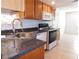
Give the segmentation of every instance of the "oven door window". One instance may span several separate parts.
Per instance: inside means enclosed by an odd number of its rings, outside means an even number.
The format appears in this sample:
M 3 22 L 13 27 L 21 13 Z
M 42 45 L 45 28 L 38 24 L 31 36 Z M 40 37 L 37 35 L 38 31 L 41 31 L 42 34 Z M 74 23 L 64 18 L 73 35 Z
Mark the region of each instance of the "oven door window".
M 52 31 L 49 31 L 49 44 L 56 40 L 56 30 Z

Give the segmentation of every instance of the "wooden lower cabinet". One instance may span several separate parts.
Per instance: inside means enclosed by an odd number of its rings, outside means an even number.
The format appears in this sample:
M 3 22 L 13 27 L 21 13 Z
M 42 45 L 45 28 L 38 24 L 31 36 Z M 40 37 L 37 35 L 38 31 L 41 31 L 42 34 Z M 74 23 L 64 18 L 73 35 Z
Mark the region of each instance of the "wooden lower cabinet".
M 26 55 L 23 55 L 16 59 L 44 59 L 44 52 L 45 54 L 44 46 L 40 46 L 42 47 L 39 47 L 34 50 L 30 52 L 25 54 Z

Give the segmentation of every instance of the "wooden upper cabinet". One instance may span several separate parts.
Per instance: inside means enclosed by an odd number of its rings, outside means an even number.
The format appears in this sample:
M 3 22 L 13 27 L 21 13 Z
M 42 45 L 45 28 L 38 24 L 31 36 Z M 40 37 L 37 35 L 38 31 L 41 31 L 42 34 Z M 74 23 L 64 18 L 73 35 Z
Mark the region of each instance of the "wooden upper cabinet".
M 35 12 L 34 10 L 35 15 L 35 19 L 39 19 L 38 20 L 42 18 L 42 2 L 39 0 L 35 0 Z
M 47 4 L 43 3 L 43 11 L 46 11 L 47 13 Z
M 1 8 L 9 9 L 13 11 L 19 11 L 19 13 L 18 13 L 20 18 L 32 19 L 41 20 L 42 18 L 43 12 L 45 11 L 49 13 L 53 13 L 55 16 L 55 9 L 54 9 L 50 6 L 44 3 L 39 0 L 2 0 L 1 3 Z
M 25 0 L 25 18 L 30 19 L 34 19 L 34 4 L 35 0 Z
M 25 18 L 30 19 L 37 19 L 37 20 L 41 19 L 42 15 L 42 2 L 39 0 L 25 0 Z
M 25 0 L 25 11 L 24 18 L 29 19 L 33 19 L 40 20 L 44 19 L 42 18 L 43 14 L 44 11 L 52 14 L 52 9 L 53 9 L 52 7 L 44 3 L 39 0 Z M 54 12 L 56 11 L 53 10 L 53 11 Z
M 2 8 L 15 11 L 22 11 L 23 13 L 24 9 L 24 0 L 1 0 L 1 8 Z
M 52 7 L 48 5 L 47 6 L 47 11 L 50 13 L 52 13 Z
M 52 13 L 53 9 L 53 7 L 48 5 L 44 3 L 43 4 L 43 11 L 45 11 L 49 13 Z

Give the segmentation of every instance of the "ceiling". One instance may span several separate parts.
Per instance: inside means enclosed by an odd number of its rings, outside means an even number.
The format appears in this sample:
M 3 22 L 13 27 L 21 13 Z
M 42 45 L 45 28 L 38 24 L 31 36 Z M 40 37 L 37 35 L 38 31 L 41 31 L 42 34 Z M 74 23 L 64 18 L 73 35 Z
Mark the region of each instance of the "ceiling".
M 79 0 L 40 0 L 43 2 L 52 6 L 57 7 L 61 7 L 70 5 L 75 2 Z M 55 1 L 55 4 L 53 6 L 52 1 Z

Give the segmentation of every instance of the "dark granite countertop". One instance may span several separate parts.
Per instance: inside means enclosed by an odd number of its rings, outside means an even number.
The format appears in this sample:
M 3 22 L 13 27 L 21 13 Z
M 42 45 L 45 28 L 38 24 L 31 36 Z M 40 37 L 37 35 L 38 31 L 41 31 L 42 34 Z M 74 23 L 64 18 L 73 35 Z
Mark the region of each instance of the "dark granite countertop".
M 38 27 L 35 27 L 31 28 L 23 28 L 23 32 L 30 32 L 37 31 L 37 33 L 46 32 L 52 30 L 58 30 L 60 28 L 53 28 L 40 30 L 39 29 Z M 1 35 L 8 35 L 14 32 L 13 31 L 12 29 L 10 30 L 1 30 Z M 22 32 L 22 30 L 20 29 L 16 29 L 15 32 Z
M 46 43 L 40 40 L 37 39 L 31 39 L 29 40 L 29 39 L 25 39 L 25 40 L 21 38 L 20 39 L 13 38 L 13 39 L 16 39 L 16 43 L 20 46 L 18 47 L 18 53 L 16 55 L 14 54 L 14 56 L 11 56 L 11 58 L 8 59 L 17 59 L 19 56 L 26 54 L 39 47 Z M 30 32 L 30 31 L 37 31 L 37 33 L 47 32 L 51 30 L 58 30 L 58 29 L 53 29 L 52 27 L 51 29 L 44 29 L 44 30 L 40 30 L 38 28 L 28 28 L 28 29 L 24 29 L 25 32 Z M 0 41 L 7 41 L 8 38 L 6 38 Z M 4 34 L 9 31 L 4 31 L 3 34 Z M 9 41 L 12 41 L 12 38 L 9 38 Z M 20 31 L 20 29 L 17 30 Z M 20 43 L 20 42 L 22 42 Z M 6 40 L 5 39 L 6 39 Z M 21 40 L 22 39 L 22 40 Z
M 30 39 L 32 40 L 25 41 L 20 44 L 19 47 L 18 52 L 19 50 L 18 54 L 8 59 L 17 59 L 18 57 L 28 53 L 37 48 L 45 44 L 46 43 L 42 41 L 37 39 Z
M 38 31 L 38 28 L 36 27 L 32 27 L 34 28 L 23 28 L 23 32 L 29 32 Z M 13 33 L 13 30 L 12 29 L 8 30 L 1 30 L 1 35 L 10 35 L 8 34 Z M 15 32 L 22 32 L 22 30 L 20 29 L 16 29 Z

